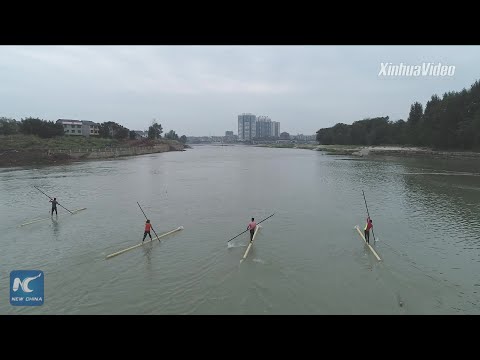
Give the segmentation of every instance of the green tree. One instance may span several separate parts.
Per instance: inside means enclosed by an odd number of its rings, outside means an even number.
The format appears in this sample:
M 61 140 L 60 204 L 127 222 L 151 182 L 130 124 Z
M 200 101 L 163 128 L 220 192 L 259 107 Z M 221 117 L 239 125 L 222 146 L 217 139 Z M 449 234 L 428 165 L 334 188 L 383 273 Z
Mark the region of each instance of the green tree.
M 124 127 L 120 125 L 119 126 L 116 130 L 114 137 L 116 139 L 127 139 L 129 136 L 130 129 Z
M 29 117 L 29 118 L 22 119 L 19 125 L 19 130 L 22 134 L 29 135 L 36 135 L 43 138 L 49 138 L 57 136 L 64 136 L 64 131 L 63 126 L 52 121 L 48 121 L 37 118 L 33 118 Z
M 407 123 L 409 130 L 409 135 L 412 144 L 416 145 L 420 145 L 420 138 L 419 134 L 421 130 L 422 124 L 423 110 L 423 106 L 419 102 L 415 102 L 415 103 L 411 105 L 408 120 L 407 118 Z
M 333 134 L 333 138 L 334 144 L 351 144 L 351 137 L 350 130 L 351 126 L 342 123 L 338 123 L 332 128 Z
M 367 143 L 368 125 L 368 121 L 370 120 L 359 120 L 361 121 L 356 121 L 352 124 L 351 129 L 351 138 L 352 144 L 357 145 L 366 145 Z
M 478 110 L 477 110 L 473 117 L 472 121 L 473 135 L 473 142 L 472 147 L 476 149 L 476 150 L 480 150 L 480 109 Z
M 179 140 L 180 140 L 181 143 L 186 144 L 187 140 L 187 137 L 184 135 L 182 135 Z
M 10 135 L 18 133 L 18 125 L 16 121 L 16 120 L 9 118 L 4 117 L 0 117 L 0 135 Z
M 408 142 L 407 127 L 407 123 L 402 119 L 395 121 L 391 126 L 391 135 L 390 140 L 391 138 L 390 144 L 405 144 Z
M 109 121 L 110 122 L 105 122 L 100 124 L 99 127 L 99 136 L 103 138 L 126 139 L 129 137 L 129 129 L 126 128 L 119 124 L 115 122 Z
M 162 126 L 159 124 L 154 120 L 152 124 L 149 128 L 148 133 L 148 138 L 151 139 L 157 139 L 161 138 L 161 135 L 163 132 Z
M 433 144 L 433 134 L 438 131 L 439 123 L 439 115 L 441 111 L 441 99 L 437 95 L 433 95 L 427 103 L 425 107 L 425 111 L 423 117 L 423 122 L 421 132 L 421 138 L 420 142 L 422 145 L 431 147 Z
M 411 105 L 409 116 L 407 120 L 407 124 L 410 126 L 414 127 L 418 125 L 421 122 L 423 114 L 423 107 L 421 103 L 417 102 L 415 102 L 415 103 Z
M 100 124 L 99 125 L 99 137 L 104 138 L 113 138 L 114 130 L 113 128 L 115 123 L 113 122 L 104 122 Z
M 317 133 L 316 140 L 321 144 L 327 145 L 334 144 L 333 137 L 332 132 L 333 134 L 332 128 L 323 128 L 317 131 Z
M 179 138 L 177 134 L 176 134 L 174 130 L 170 130 L 165 136 L 166 139 L 174 140 L 178 140 Z
M 426 105 L 424 111 L 421 103 L 417 102 L 411 105 L 408 119 L 405 123 L 402 119 L 392 123 L 388 117 L 381 117 L 356 121 L 352 125 L 338 124 L 330 128 L 323 128 L 317 131 L 317 141 L 321 144 L 354 144 L 359 145 L 398 144 L 409 144 L 447 149 L 480 149 L 480 82 L 476 81 L 468 90 L 464 89 L 459 92 L 446 92 L 441 99 L 438 95 L 433 95 Z

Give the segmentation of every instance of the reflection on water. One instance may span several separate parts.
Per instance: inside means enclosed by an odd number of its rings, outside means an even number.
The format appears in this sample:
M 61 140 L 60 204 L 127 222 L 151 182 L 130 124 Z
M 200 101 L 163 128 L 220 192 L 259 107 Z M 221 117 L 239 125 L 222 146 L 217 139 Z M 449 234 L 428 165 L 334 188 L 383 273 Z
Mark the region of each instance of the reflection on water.
M 53 233 L 55 240 L 59 240 L 59 228 L 58 219 L 58 215 L 54 215 L 53 217 L 52 215 L 52 221 Z

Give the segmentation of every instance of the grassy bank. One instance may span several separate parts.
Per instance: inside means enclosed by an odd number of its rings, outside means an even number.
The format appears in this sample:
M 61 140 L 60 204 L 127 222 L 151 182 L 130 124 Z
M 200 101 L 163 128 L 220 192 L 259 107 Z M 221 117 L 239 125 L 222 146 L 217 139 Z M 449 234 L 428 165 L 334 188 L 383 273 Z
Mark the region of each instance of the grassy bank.
M 0 136 L 0 151 L 13 150 L 21 151 L 40 150 L 72 149 L 85 148 L 103 148 L 109 146 L 120 146 L 124 142 L 114 139 L 107 139 L 90 137 L 88 138 L 81 136 L 77 137 L 69 136 L 64 136 L 47 139 L 43 139 L 33 135 L 12 135 L 10 136 Z
M 272 148 L 289 149 L 302 149 L 313 150 L 317 150 L 319 146 L 318 144 L 303 144 L 280 143 L 276 143 L 272 144 L 260 144 L 255 146 Z M 331 151 L 333 152 L 337 151 L 332 146 Z M 328 147 L 331 145 L 326 145 L 324 146 Z M 337 146 L 334 147 L 337 148 Z
M 285 148 L 304 149 L 309 149 L 313 150 L 319 146 L 315 144 L 302 144 L 282 143 L 275 143 L 273 144 L 261 144 L 255 145 L 259 147 L 279 148 Z
M 308 149 L 313 150 L 317 148 L 319 146 L 316 144 L 297 144 L 296 143 L 295 148 L 302 149 Z
M 79 158 L 87 159 L 92 157 L 92 153 L 95 154 L 95 158 L 106 158 L 119 156 L 123 156 L 128 153 L 127 149 L 136 149 L 133 153 L 139 154 L 169 151 L 180 151 L 184 149 L 184 145 L 177 141 L 164 139 L 152 140 L 147 139 L 135 140 L 124 140 L 108 139 L 89 137 L 75 137 L 63 136 L 49 139 L 45 139 L 32 135 L 12 135 L 10 136 L 0 136 L 0 167 L 22 166 L 40 164 L 53 164 L 66 163 L 79 160 Z M 101 153 L 106 151 L 107 149 L 108 153 Z
M 347 145 L 316 145 L 314 149 L 320 151 L 325 151 L 327 154 L 332 155 L 351 155 L 361 150 L 363 146 Z
M 254 146 L 260 147 L 277 148 L 294 148 L 295 145 L 293 144 L 288 143 L 286 144 L 259 144 Z

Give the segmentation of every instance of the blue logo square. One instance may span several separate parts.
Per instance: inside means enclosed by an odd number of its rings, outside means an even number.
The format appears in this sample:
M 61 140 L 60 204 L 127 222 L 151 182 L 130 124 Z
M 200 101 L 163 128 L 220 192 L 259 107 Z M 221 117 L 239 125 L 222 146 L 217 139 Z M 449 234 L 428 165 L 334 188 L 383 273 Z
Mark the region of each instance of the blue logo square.
M 37 270 L 15 270 L 10 272 L 10 304 L 14 306 L 39 306 L 44 304 L 44 275 L 43 271 Z

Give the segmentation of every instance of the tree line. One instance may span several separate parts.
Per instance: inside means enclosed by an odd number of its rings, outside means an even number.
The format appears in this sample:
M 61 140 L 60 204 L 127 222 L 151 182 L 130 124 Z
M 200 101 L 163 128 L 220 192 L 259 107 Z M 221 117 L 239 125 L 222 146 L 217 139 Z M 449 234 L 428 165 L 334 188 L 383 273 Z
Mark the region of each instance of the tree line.
M 0 117 L 0 135 L 13 135 L 17 134 L 32 135 L 36 135 L 42 138 L 51 138 L 57 136 L 64 136 L 64 126 L 55 122 L 30 117 L 17 121 L 14 119 L 4 117 Z M 117 140 L 128 139 L 137 139 L 137 133 L 115 122 L 110 121 L 99 124 L 99 137 L 104 138 L 119 139 Z M 148 130 L 148 139 L 162 139 L 163 127 L 154 120 Z M 177 140 L 183 143 L 187 143 L 187 137 L 183 134 L 180 138 L 173 129 L 164 135 L 166 139 Z
M 369 118 L 357 121 L 350 125 L 338 123 L 334 127 L 318 129 L 316 139 L 321 144 L 364 145 L 378 145 L 387 144 L 421 146 L 442 149 L 480 150 L 480 82 L 476 81 L 468 90 L 464 89 L 459 92 L 450 92 L 443 94 L 442 98 L 434 94 L 423 109 L 422 103 L 416 102 L 411 105 L 407 121 L 402 120 L 390 121 L 388 116 L 384 117 Z

